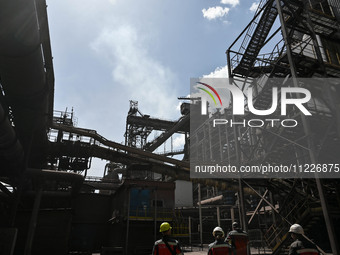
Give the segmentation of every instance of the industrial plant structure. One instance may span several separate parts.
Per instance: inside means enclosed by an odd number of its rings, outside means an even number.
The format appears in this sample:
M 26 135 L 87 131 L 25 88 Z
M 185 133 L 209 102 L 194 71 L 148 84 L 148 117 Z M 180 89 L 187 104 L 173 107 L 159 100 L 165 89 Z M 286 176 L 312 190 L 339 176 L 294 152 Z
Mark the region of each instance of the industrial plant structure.
M 335 78 L 340 78 L 340 3 L 336 0 L 273 0 L 261 1 L 255 16 L 226 52 L 230 82 L 237 81 L 243 91 L 252 86 L 255 109 L 265 110 L 271 107 L 273 86 L 272 77 L 281 80 L 280 89 L 285 87 L 288 78 L 293 78 L 291 86 L 307 88 L 313 97 L 306 106 L 313 116 L 306 116 L 293 107 L 287 110 L 286 116 L 302 124 L 293 130 L 277 125 L 266 125 L 262 127 L 219 126 L 217 133 L 210 130 L 212 116 L 201 118 L 202 124 L 196 127 L 190 123 L 191 111 L 201 103 L 199 98 L 182 98 L 181 117 L 175 121 L 163 120 L 142 113 L 136 101 L 131 101 L 126 121 L 125 145 L 101 137 L 95 130 L 77 127 L 73 111 L 58 112 L 53 108 L 54 90 L 54 73 L 45 0 L 11 0 L 0 3 L 0 25 L 7 28 L 0 31 L 0 248 L 0 254 L 91 254 L 98 251 L 104 254 L 150 254 L 153 242 L 158 236 L 158 225 L 165 220 L 172 223 L 175 236 L 187 247 L 203 244 L 210 237 L 212 226 L 220 225 L 227 230 L 234 220 L 240 220 L 243 228 L 249 232 L 250 245 L 257 248 L 259 253 L 270 250 L 271 254 L 285 254 L 289 243 L 288 231 L 290 224 L 299 223 L 305 226 L 306 234 L 325 252 L 339 254 L 340 222 L 340 202 L 339 179 L 300 178 L 232 179 L 191 179 L 189 158 L 201 157 L 208 160 L 218 160 L 236 165 L 285 164 L 340 164 L 340 82 Z M 173 150 L 158 154 L 153 151 L 176 134 L 184 134 L 186 143 L 182 151 Z M 108 160 L 103 177 L 91 178 L 88 173 L 92 157 Z M 232 118 L 237 121 L 238 116 L 232 116 L 232 107 L 228 107 L 214 114 L 220 118 Z M 326 83 L 304 83 L 294 78 L 327 79 Z M 245 119 L 253 118 L 248 105 L 245 105 Z M 162 133 L 151 141 L 149 135 L 156 130 Z M 213 147 L 223 148 L 220 154 L 211 154 Z M 137 234 L 141 242 L 128 242 Z M 273 112 L 272 118 L 279 119 L 278 112 Z M 176 160 L 173 155 L 184 155 Z

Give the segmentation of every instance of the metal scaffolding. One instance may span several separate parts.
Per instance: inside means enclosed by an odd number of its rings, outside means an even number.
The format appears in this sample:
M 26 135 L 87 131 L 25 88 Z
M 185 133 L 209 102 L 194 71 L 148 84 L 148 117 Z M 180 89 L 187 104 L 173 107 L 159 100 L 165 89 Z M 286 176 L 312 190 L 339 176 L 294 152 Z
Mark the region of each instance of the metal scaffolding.
M 339 138 L 340 118 L 339 97 L 340 91 L 337 81 L 320 83 L 319 78 L 340 78 L 339 7 L 335 1 L 311 1 L 269 0 L 261 1 L 253 19 L 226 51 L 230 81 L 237 85 L 245 93 L 250 86 L 253 90 L 253 108 L 260 110 L 268 110 L 271 106 L 274 84 L 270 78 L 281 79 L 279 88 L 287 86 L 308 88 L 311 92 L 313 100 L 308 102 L 307 108 L 313 114 L 307 118 L 292 106 L 285 116 L 302 124 L 293 129 L 290 129 L 264 122 L 262 127 L 247 127 L 240 125 L 229 126 L 225 125 L 211 130 L 213 118 L 225 119 L 232 115 L 231 108 L 225 109 L 223 113 L 219 112 L 203 123 L 195 132 L 191 133 L 191 157 L 237 165 L 284 164 L 300 164 L 339 163 L 340 142 Z M 259 205 L 264 201 L 271 206 L 273 214 L 277 214 L 271 225 L 262 230 L 268 247 L 272 248 L 273 254 L 281 254 L 288 241 L 288 231 L 290 224 L 298 222 L 305 225 L 307 234 L 317 239 L 321 248 L 339 255 L 337 235 L 339 228 L 339 222 L 336 216 L 340 206 L 338 199 L 339 195 L 337 190 L 338 180 L 322 180 L 316 177 L 315 179 L 273 179 L 259 180 L 257 184 L 250 184 L 241 179 L 241 184 L 251 187 L 266 186 L 280 206 L 277 210 L 271 202 L 258 194 L 262 201 Z M 313 229 L 320 224 L 326 225 L 323 233 L 329 237 L 327 239 L 313 234 Z M 249 110 L 249 105 L 245 105 L 246 113 L 244 117 L 246 122 L 254 117 Z M 316 81 L 305 85 L 296 78 L 312 78 Z M 273 119 L 280 119 L 278 111 L 269 116 Z M 241 121 L 240 117 L 233 115 L 233 121 Z M 215 148 L 220 148 L 219 153 L 212 153 Z M 289 86 L 286 82 L 288 78 L 292 78 Z
M 130 107 L 126 121 L 125 144 L 127 146 L 140 149 L 149 152 L 153 152 L 168 140 L 170 139 L 171 145 L 171 150 L 166 152 L 165 148 L 163 153 L 158 153 L 159 155 L 168 156 L 183 154 L 187 154 L 185 148 L 178 150 L 173 150 L 173 141 L 172 136 L 175 134 L 184 134 L 187 138 L 189 131 L 189 116 L 188 112 L 176 121 L 172 121 L 149 117 L 150 115 L 143 114 L 138 108 L 138 102 L 130 100 Z M 144 171 L 142 169 L 138 174 L 135 170 L 133 178 L 144 178 L 153 179 L 155 175 L 150 171 Z M 148 139 L 150 135 L 153 131 L 159 132 L 160 130 L 161 134 L 156 136 L 153 140 Z

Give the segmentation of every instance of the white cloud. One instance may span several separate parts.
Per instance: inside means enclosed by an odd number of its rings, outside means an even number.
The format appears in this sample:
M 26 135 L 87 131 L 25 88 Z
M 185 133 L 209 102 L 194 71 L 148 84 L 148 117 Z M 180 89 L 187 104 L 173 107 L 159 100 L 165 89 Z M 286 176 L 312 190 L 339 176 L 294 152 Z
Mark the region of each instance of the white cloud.
M 107 59 L 112 64 L 112 75 L 114 83 L 117 85 L 117 91 L 121 96 L 116 96 L 119 101 L 123 96 L 127 102 L 128 99 L 140 101 L 140 108 L 143 113 L 162 118 L 171 118 L 179 115 L 176 111 L 177 99 L 176 91 L 173 89 L 176 82 L 176 77 L 172 71 L 148 55 L 147 45 L 143 44 L 143 39 L 134 27 L 130 25 L 122 25 L 114 29 L 109 29 L 103 30 L 99 36 L 91 45 L 96 52 Z
M 176 110 L 180 111 L 181 106 L 183 102 L 179 101 L 176 107 Z
M 176 136 L 174 140 L 173 138 L 173 146 L 175 150 L 178 149 L 184 148 L 183 147 L 185 143 L 185 135 L 183 134 L 179 134 L 177 137 Z
M 214 71 L 207 75 L 203 75 L 203 78 L 228 78 L 228 67 L 227 65 L 223 67 L 217 67 Z
M 257 9 L 259 5 L 259 3 L 258 2 L 254 2 L 254 4 L 253 2 L 249 10 L 253 12 L 255 12 Z
M 229 4 L 233 6 L 231 7 L 234 7 L 239 4 L 239 0 L 221 0 L 221 4 Z
M 227 15 L 230 9 L 226 7 L 227 8 L 222 8 L 221 6 L 217 6 L 215 7 L 211 7 L 207 9 L 202 9 L 203 17 L 209 19 L 207 20 L 212 20 L 218 18 L 220 18 Z

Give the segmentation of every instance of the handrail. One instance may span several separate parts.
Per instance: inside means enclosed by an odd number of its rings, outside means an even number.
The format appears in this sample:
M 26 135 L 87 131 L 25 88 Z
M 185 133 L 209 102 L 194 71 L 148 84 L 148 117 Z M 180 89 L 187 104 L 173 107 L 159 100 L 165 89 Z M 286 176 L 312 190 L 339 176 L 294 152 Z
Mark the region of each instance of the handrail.
M 147 157 L 155 160 L 164 162 L 183 167 L 185 171 L 186 169 L 188 172 L 190 167 L 189 162 L 187 162 L 178 160 L 159 155 L 149 152 L 117 143 L 109 140 L 100 135 L 94 130 L 73 127 L 57 124 L 52 124 L 51 128 L 61 130 L 67 132 L 74 133 L 85 136 L 88 136 L 94 139 L 102 144 L 112 148 L 124 151 L 128 153 L 132 153 Z

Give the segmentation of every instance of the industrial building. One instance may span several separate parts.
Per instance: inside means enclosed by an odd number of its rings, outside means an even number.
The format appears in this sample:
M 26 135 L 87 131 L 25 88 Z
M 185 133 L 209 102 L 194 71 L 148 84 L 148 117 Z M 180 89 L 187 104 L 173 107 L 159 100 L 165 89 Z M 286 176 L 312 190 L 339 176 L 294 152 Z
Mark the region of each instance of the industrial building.
M 210 128 L 213 117 L 239 119 L 232 112 L 232 104 L 211 116 L 203 116 L 198 123 L 192 121 L 191 114 L 201 107 L 201 99 L 182 97 L 181 116 L 175 121 L 165 120 L 150 116 L 139 109 L 137 101 L 131 101 L 126 120 L 125 145 L 110 141 L 93 130 L 77 126 L 73 110 L 59 111 L 54 108 L 54 73 L 45 0 L 13 0 L 0 3 L 0 25 L 7 28 L 0 31 L 0 220 L 0 254 L 120 254 L 150 254 L 154 240 L 159 238 L 158 226 L 162 221 L 169 221 L 173 226 L 173 233 L 187 251 L 194 245 L 201 246 L 210 242 L 213 226 L 220 225 L 227 231 L 235 220 L 249 233 L 250 246 L 257 249 L 257 253 L 286 254 L 290 242 L 288 231 L 291 224 L 298 223 L 304 226 L 306 234 L 326 253 L 340 254 L 340 195 L 338 178 L 233 178 L 190 178 L 190 160 L 197 158 L 224 162 L 238 166 L 270 164 L 340 164 L 340 92 L 339 88 L 340 66 L 340 4 L 338 0 L 264 0 L 260 2 L 254 17 L 226 51 L 230 81 L 243 85 L 239 88 L 244 92 L 248 87 L 253 87 L 253 106 L 260 111 L 271 107 L 273 87 L 272 77 L 281 82 L 279 89 L 287 87 L 287 79 L 292 77 L 290 87 L 309 89 L 312 96 L 306 107 L 313 115 L 307 117 L 295 108 L 288 108 L 285 116 L 300 123 L 294 130 L 266 123 L 264 127 L 220 126 L 215 133 Z M 153 152 L 166 141 L 171 141 L 174 134 L 182 134 L 185 138 L 184 149 L 166 151 L 160 154 Z M 91 177 L 88 172 L 93 157 L 108 160 L 102 177 Z M 249 105 L 245 105 L 245 120 L 253 118 Z M 297 78 L 307 78 L 314 81 L 307 84 Z M 161 132 L 151 140 L 149 135 L 155 131 Z M 270 118 L 279 119 L 278 112 L 274 111 Z M 210 152 L 215 148 L 221 148 L 219 155 Z M 140 237 L 138 242 L 131 242 L 136 236 Z

